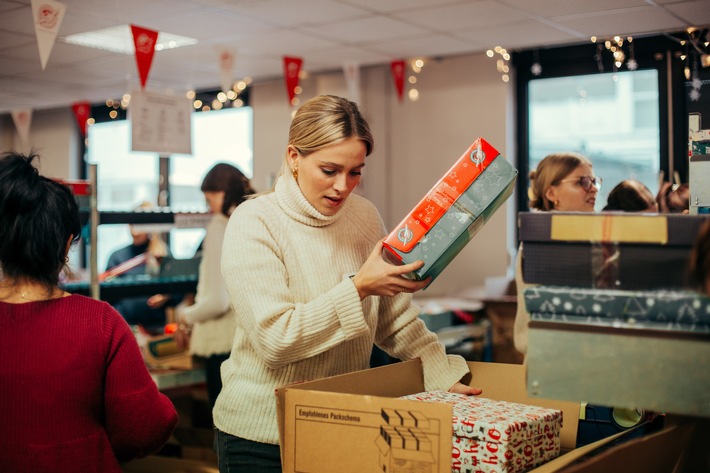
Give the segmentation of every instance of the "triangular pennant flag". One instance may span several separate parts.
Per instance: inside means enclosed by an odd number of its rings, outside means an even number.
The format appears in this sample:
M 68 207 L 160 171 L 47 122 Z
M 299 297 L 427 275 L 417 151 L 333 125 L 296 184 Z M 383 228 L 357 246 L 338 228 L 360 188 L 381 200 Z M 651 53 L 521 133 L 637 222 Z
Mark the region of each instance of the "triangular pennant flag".
M 86 138 L 87 130 L 88 120 L 90 116 L 91 108 L 89 101 L 83 101 L 72 104 L 72 109 L 74 113 L 76 121 L 79 127 L 82 137 Z
M 42 68 L 44 71 L 55 42 L 57 34 L 65 14 L 66 8 L 65 4 L 52 0 L 32 0 L 31 4 L 36 36 Z
M 348 62 L 343 67 L 345 79 L 348 90 L 348 95 L 350 100 L 360 105 L 360 67 L 358 63 Z
M 17 110 L 12 110 L 11 115 L 21 141 L 23 150 L 27 149 L 29 144 L 29 134 L 32 116 L 32 109 L 21 109 Z
M 145 86 L 151 67 L 159 32 L 143 28 L 135 25 L 131 25 L 132 32 L 135 48 L 135 54 L 142 90 Z
M 295 91 L 299 84 L 299 76 L 303 61 L 301 58 L 284 56 L 284 75 L 290 104 L 292 104 L 295 96 Z
M 391 61 L 391 70 L 397 91 L 398 97 L 401 102 L 403 98 L 404 85 L 405 61 L 401 60 L 396 61 Z
M 225 93 L 232 89 L 233 81 L 233 71 L 235 63 L 235 55 L 231 52 L 227 50 L 221 50 L 219 54 L 220 77 L 221 89 Z

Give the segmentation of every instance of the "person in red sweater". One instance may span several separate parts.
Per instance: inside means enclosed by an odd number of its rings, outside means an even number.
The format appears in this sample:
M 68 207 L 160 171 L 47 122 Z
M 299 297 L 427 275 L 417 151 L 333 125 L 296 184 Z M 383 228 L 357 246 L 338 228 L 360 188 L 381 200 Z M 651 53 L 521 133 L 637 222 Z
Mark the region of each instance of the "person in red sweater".
M 125 320 L 107 303 L 64 292 L 58 287 L 59 275 L 66 265 L 69 248 L 78 240 L 81 230 L 78 208 L 71 191 L 67 187 L 40 175 L 31 162 L 37 157 L 5 152 L 0 160 L 0 472 L 121 473 L 121 462 L 156 452 L 168 440 L 178 420 L 175 408 L 167 397 L 159 392 L 148 372 L 135 338 Z

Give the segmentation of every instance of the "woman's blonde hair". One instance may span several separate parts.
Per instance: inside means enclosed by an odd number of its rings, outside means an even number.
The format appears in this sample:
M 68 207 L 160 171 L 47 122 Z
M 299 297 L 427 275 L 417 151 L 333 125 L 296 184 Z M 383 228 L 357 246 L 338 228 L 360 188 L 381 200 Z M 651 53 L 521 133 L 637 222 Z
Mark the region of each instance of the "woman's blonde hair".
M 550 187 L 558 184 L 575 170 L 579 165 L 586 164 L 591 166 L 591 162 L 584 156 L 578 153 L 569 152 L 551 154 L 547 156 L 540 162 L 535 170 L 531 171 L 529 175 L 530 181 L 530 187 L 528 191 L 529 203 L 531 208 L 543 211 L 549 211 L 554 209 L 554 203 L 545 196 L 546 192 Z
M 356 103 L 341 97 L 330 95 L 320 95 L 310 99 L 301 105 L 293 117 L 289 131 L 288 144 L 294 146 L 301 156 L 306 156 L 326 147 L 335 145 L 350 138 L 355 137 L 362 141 L 366 146 L 366 155 L 370 155 L 374 147 L 374 141 L 368 123 L 363 117 Z M 279 176 L 291 172 L 287 159 L 288 151 L 286 153 Z

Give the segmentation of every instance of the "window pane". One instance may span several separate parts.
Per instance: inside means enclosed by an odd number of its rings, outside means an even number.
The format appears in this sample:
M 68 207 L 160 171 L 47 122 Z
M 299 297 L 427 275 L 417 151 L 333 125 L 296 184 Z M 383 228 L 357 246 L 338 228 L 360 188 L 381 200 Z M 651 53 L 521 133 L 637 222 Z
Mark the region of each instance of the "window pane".
M 253 163 L 252 110 L 249 106 L 216 111 L 192 113 L 192 155 L 174 154 L 170 156 L 170 200 L 172 208 L 203 211 L 207 208 L 200 186 L 205 175 L 216 163 L 223 162 L 231 164 L 238 168 L 250 179 L 253 174 Z M 204 230 L 171 230 L 170 241 L 171 252 L 175 257 L 182 258 L 192 257 L 204 236 Z
M 655 194 L 658 189 L 658 176 L 660 161 L 658 79 L 656 70 L 636 71 L 530 80 L 529 85 L 529 111 L 530 169 L 534 169 L 547 154 L 565 151 L 577 151 L 588 157 L 594 165 L 595 173 L 603 178 L 604 185 L 597 198 L 596 211 L 601 210 L 605 206 L 608 193 L 616 184 L 625 179 L 633 178 L 641 181 Z
M 157 206 L 159 170 L 157 153 L 131 152 L 130 121 L 124 120 L 94 124 L 88 128 L 88 158 L 90 163 L 97 164 L 97 206 L 100 211 L 123 210 L 132 210 L 145 201 Z M 110 256 L 114 251 L 131 243 L 132 239 L 127 225 L 103 225 L 98 227 L 97 262 L 99 271 L 103 271 Z

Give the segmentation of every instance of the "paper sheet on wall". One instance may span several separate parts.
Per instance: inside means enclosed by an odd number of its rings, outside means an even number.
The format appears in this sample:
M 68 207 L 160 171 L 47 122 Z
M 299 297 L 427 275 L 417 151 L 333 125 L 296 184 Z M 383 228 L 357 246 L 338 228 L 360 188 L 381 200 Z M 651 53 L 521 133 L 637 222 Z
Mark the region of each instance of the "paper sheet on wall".
M 187 154 L 192 154 L 191 139 L 191 102 L 183 96 L 177 96 L 134 90 L 131 94 L 131 99 L 129 109 L 129 118 L 131 122 L 131 147 L 132 151 L 156 152 L 166 154 L 174 153 Z

